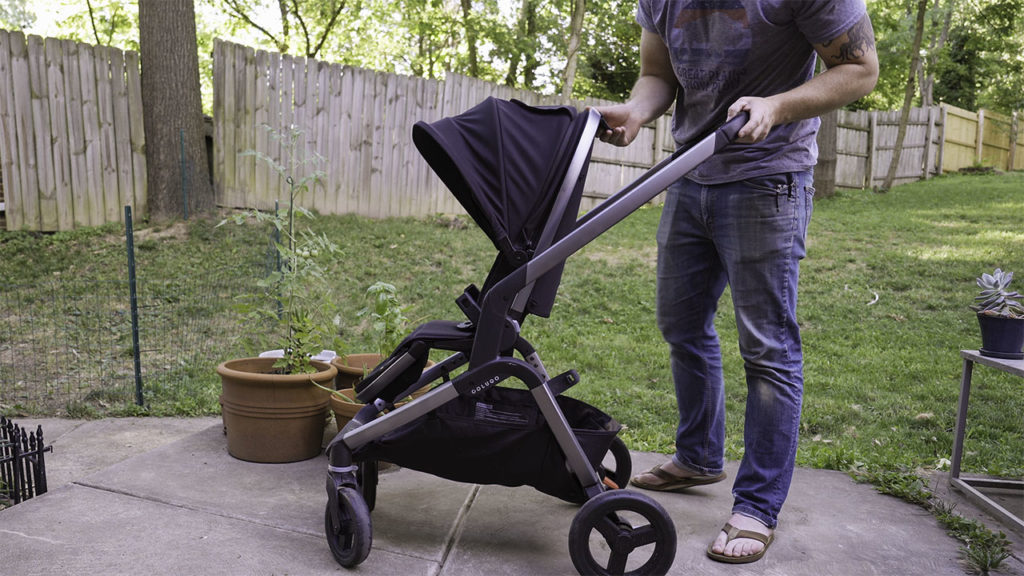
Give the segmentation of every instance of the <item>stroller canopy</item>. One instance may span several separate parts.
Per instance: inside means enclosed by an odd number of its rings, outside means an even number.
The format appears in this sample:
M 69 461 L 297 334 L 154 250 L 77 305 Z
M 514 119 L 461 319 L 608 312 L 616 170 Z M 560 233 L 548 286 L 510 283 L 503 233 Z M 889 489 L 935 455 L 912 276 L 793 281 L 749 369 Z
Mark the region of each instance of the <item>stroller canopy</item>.
M 573 187 L 570 199 L 562 214 L 552 214 L 552 208 L 586 124 L 586 116 L 569 107 L 533 107 L 515 100 L 509 101 L 489 98 L 466 112 L 431 123 L 419 122 L 413 126 L 413 140 L 421 154 L 477 224 L 493 242 L 499 253 L 482 290 L 485 294 L 489 287 L 532 258 L 545 226 L 551 218 L 558 221 L 553 243 L 574 229 L 586 173 L 586 162 Z M 549 316 L 563 268 L 559 266 L 538 279 L 524 312 L 540 316 Z

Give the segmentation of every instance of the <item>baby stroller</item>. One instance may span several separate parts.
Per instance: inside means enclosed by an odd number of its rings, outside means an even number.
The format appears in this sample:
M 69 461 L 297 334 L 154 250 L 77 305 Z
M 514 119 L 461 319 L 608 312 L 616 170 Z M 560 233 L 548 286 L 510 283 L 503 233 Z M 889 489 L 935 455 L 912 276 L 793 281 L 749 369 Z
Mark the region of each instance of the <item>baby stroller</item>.
M 644 494 L 623 490 L 631 474 L 630 455 L 617 433 L 621 426 L 605 412 L 561 394 L 580 380 L 574 370 L 550 377 L 537 352 L 519 331 L 527 316 L 549 317 L 566 259 L 650 200 L 735 137 L 745 119 L 736 118 L 686 151 L 677 152 L 577 221 L 592 144 L 602 122 L 599 112 L 565 107 L 532 107 L 519 102 L 490 98 L 466 112 L 432 123 L 417 122 L 412 137 L 421 154 L 496 247 L 498 254 L 482 288 L 471 285 L 456 300 L 466 320 L 426 322 L 411 333 L 394 352 L 356 386 L 357 399 L 367 404 L 329 443 L 325 531 L 332 554 L 340 565 L 350 568 L 364 561 L 370 552 L 379 460 L 462 482 L 514 486 L 528 485 L 561 499 L 582 505 L 569 530 L 569 553 L 580 574 L 623 574 L 629 562 L 636 574 L 666 574 L 674 560 L 676 545 L 675 525 L 662 506 Z M 395 410 L 394 403 L 420 389 L 436 383 L 425 395 Z M 424 371 L 431 349 L 451 354 Z M 592 542 L 603 539 L 610 552 L 596 554 Z M 496 386 L 513 378 L 526 387 Z

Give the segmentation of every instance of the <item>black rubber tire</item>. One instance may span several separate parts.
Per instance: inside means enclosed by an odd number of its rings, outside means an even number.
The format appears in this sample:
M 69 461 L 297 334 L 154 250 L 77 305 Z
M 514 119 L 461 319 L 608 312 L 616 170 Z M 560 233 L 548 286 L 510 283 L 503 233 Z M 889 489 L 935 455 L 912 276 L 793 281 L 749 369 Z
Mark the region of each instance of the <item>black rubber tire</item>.
M 339 488 L 338 498 L 340 525 L 336 530 L 332 521 L 332 513 L 329 502 L 325 511 L 325 532 L 330 549 L 336 561 L 342 566 L 348 568 L 356 566 L 366 559 L 372 546 L 372 524 L 369 511 L 363 498 L 358 490 L 346 486 Z
M 632 467 L 631 456 L 628 448 L 622 439 L 616 436 L 610 445 L 609 452 L 615 460 L 614 468 L 604 467 L 604 476 L 616 484 L 619 489 L 626 488 L 631 477 L 632 471 Z
M 359 468 L 356 475 L 360 490 L 367 507 L 371 513 L 375 507 L 376 496 L 379 474 L 379 464 L 377 460 L 369 460 L 358 463 Z
M 570 529 L 568 539 L 570 556 L 577 571 L 582 575 L 665 575 L 671 567 L 676 553 L 676 534 L 673 522 L 663 507 L 648 496 L 627 490 L 614 490 L 604 492 L 586 502 L 575 516 Z M 604 539 L 604 544 L 610 552 L 606 561 L 602 563 L 594 555 L 594 550 L 591 545 L 591 535 L 595 530 Z M 641 548 L 646 561 L 626 573 L 629 556 Z M 641 516 L 645 522 L 635 527 L 619 516 L 618 512 L 628 512 Z

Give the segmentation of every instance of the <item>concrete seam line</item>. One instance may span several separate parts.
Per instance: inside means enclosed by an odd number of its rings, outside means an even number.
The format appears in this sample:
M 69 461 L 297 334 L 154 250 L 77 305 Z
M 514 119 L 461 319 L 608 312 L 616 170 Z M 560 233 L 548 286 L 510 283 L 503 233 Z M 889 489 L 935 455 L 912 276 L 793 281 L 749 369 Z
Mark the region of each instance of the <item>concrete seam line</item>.
M 450 553 L 458 543 L 465 526 L 468 514 L 478 495 L 481 487 L 479 485 L 473 484 L 455 519 L 451 528 L 444 541 L 442 556 L 435 570 L 429 571 L 428 576 L 439 576 L 446 566 Z

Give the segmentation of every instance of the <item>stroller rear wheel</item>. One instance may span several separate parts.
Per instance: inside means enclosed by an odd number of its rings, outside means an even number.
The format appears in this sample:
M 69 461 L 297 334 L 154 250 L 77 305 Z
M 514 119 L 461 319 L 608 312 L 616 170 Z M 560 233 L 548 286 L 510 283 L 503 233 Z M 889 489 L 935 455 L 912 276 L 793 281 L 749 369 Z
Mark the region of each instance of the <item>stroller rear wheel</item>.
M 606 459 L 603 465 L 604 476 L 607 481 L 611 481 L 618 488 L 626 488 L 631 477 L 632 469 L 631 456 L 627 446 L 621 438 L 617 436 L 613 438 L 609 450 L 609 454 L 614 462 L 610 463 Z
M 670 570 L 676 551 L 676 534 L 673 522 L 662 506 L 646 495 L 623 490 L 604 492 L 586 502 L 574 518 L 569 533 L 569 552 L 575 568 L 581 575 L 664 575 Z M 635 551 L 638 555 L 631 558 Z
M 330 549 L 336 561 L 346 568 L 355 566 L 364 561 L 369 554 L 372 543 L 372 523 L 367 505 L 359 491 L 347 486 L 338 489 L 337 502 L 337 511 L 332 510 L 330 501 L 325 511 L 325 532 Z M 337 520 L 334 519 L 337 512 Z

